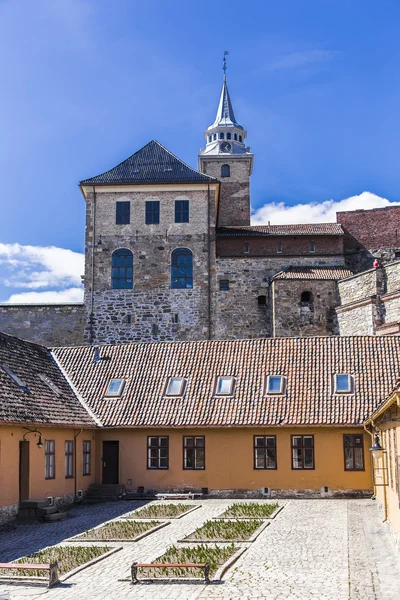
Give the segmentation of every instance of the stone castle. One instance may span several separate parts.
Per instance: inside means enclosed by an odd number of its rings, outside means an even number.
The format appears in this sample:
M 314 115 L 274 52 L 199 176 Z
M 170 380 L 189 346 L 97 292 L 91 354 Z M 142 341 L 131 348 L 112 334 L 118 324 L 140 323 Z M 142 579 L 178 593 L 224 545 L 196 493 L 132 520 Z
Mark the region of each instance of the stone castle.
M 52 305 L 0 305 L 0 330 L 47 345 L 71 345 L 128 342 L 372 334 L 397 334 L 400 330 L 400 207 L 337 213 L 337 223 L 250 226 L 250 182 L 254 157 L 246 143 L 248 133 L 236 120 L 225 77 L 215 120 L 205 131 L 205 147 L 200 150 L 197 171 L 189 167 L 155 140 L 109 171 L 81 182 L 81 189 L 86 202 L 84 304 Z

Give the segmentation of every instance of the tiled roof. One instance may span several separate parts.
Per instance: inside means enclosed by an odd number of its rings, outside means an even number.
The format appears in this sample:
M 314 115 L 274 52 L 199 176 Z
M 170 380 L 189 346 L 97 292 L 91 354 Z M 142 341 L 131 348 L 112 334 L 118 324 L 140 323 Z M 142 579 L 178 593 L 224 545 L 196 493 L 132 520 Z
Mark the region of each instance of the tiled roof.
M 201 173 L 190 167 L 183 162 L 159 143 L 155 140 L 153 140 L 134 154 L 112 169 L 100 175 L 85 180 L 80 182 L 80 186 L 91 185 L 112 185 L 172 183 L 199 183 L 216 182 L 216 179 Z
M 341 225 L 336 223 L 316 223 L 312 224 L 300 224 L 278 225 L 237 226 L 227 227 L 219 227 L 217 230 L 217 236 L 277 236 L 310 235 L 314 236 L 319 235 L 343 235 L 343 231 Z
M 352 272 L 344 266 L 328 266 L 324 267 L 320 266 L 313 267 L 293 266 L 279 272 L 273 276 L 272 280 L 309 280 L 313 279 L 318 280 L 339 280 L 343 278 L 351 276 Z
M 94 421 L 76 397 L 54 360 L 49 350 L 43 347 L 0 332 L 0 423 L 18 423 L 42 425 L 79 426 L 95 426 Z M 12 378 L 6 371 L 11 370 L 21 381 L 30 392 L 25 392 Z
M 252 340 L 140 343 L 100 346 L 101 357 L 108 357 L 96 364 L 93 360 L 93 349 L 86 347 L 56 348 L 54 352 L 79 393 L 105 426 L 116 427 L 229 426 L 324 425 L 352 425 L 360 423 L 372 413 L 393 387 L 400 373 L 400 337 L 331 337 L 308 338 L 273 338 Z M 287 377 L 286 396 L 263 396 L 264 377 L 268 374 L 280 374 Z M 351 395 L 332 395 L 332 376 L 335 372 L 354 375 L 355 389 Z M 233 376 L 237 378 L 234 398 L 213 396 L 216 376 Z M 188 377 L 184 398 L 163 397 L 163 392 L 167 377 Z M 121 398 L 103 398 L 111 378 L 122 378 L 127 381 Z

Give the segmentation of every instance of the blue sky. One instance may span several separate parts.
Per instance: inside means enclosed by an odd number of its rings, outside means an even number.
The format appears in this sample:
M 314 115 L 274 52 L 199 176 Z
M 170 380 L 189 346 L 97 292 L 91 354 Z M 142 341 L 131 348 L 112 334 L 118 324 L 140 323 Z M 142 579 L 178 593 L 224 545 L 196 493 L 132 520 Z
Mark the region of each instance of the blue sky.
M 254 0 L 250 3 L 234 0 L 200 4 L 181 0 L 146 0 L 0 0 L 0 117 L 1 121 L 0 172 L 2 180 L 0 232 L 0 300 L 78 300 L 84 238 L 84 202 L 77 183 L 82 179 L 109 169 L 155 137 L 188 164 L 196 166 L 198 150 L 203 144 L 203 131 L 213 120 L 222 81 L 222 52 L 229 49 L 228 82 L 237 118 L 248 129 L 248 142 L 255 156 L 252 190 L 254 221 L 286 222 L 333 219 L 335 209 L 377 206 L 400 199 L 398 144 L 400 129 L 400 39 L 398 33 L 400 6 L 397 1 L 353 0 Z

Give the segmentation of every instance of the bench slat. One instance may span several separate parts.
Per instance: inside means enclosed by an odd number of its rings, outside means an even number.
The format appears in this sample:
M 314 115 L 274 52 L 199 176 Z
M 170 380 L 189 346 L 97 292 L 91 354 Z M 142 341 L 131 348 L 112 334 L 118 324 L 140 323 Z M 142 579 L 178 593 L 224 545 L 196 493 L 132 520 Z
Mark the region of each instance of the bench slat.
M 50 570 L 50 565 L 48 564 L 40 564 L 36 563 L 34 564 L 12 563 L 0 563 L 0 568 L 5 569 L 27 569 L 46 570 Z

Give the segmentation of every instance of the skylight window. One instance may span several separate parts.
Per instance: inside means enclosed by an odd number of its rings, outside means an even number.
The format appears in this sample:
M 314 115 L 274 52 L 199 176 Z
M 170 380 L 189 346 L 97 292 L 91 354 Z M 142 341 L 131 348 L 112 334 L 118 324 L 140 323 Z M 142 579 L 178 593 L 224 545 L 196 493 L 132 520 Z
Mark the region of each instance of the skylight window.
M 217 382 L 216 391 L 216 395 L 227 396 L 233 395 L 235 380 L 233 377 L 218 377 Z
M 3 364 L 2 368 L 7 375 L 19 386 L 21 390 L 27 393 L 31 392 L 28 388 L 20 378 L 7 366 Z
M 184 392 L 186 384 L 186 379 L 182 378 L 170 378 L 168 382 L 165 394 L 167 396 L 182 396 Z
M 268 375 L 266 383 L 266 394 L 284 394 L 284 388 L 285 378 L 280 375 Z
M 39 377 L 56 395 L 61 395 L 61 391 L 60 390 L 52 381 L 47 375 L 41 373 L 40 372 Z
M 348 393 L 352 391 L 352 378 L 350 375 L 346 374 L 336 374 L 334 377 L 334 389 L 335 393 Z
M 125 381 L 122 379 L 111 379 L 107 389 L 106 396 L 109 397 L 116 397 L 121 396 Z

